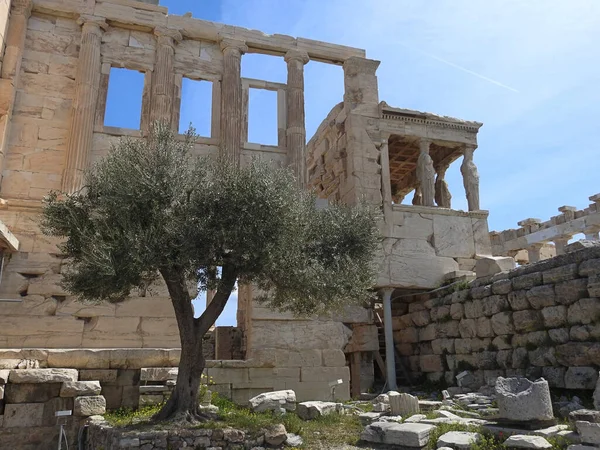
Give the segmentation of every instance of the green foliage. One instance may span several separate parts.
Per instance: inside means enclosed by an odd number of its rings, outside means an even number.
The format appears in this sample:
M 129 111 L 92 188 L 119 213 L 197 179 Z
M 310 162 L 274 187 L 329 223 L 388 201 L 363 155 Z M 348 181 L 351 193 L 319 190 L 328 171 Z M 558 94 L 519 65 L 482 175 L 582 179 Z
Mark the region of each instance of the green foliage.
M 379 240 L 375 210 L 365 205 L 352 207 L 336 204 L 324 209 L 317 208 L 314 195 L 297 188 L 291 172 L 257 160 L 239 169 L 223 159 L 193 157 L 192 153 L 195 137 L 192 129 L 182 140 L 165 126 L 157 125 L 147 139 L 124 139 L 88 173 L 84 190 L 73 195 L 62 196 L 53 191 L 45 200 L 42 226 L 45 234 L 65 238 L 60 250 L 69 258 L 70 264 L 63 283 L 67 290 L 85 300 L 118 302 L 124 300 L 134 289 L 147 287 L 164 269 L 183 274 L 201 290 L 218 289 L 221 284 L 216 267 L 226 267 L 240 283 L 254 283 L 266 294 L 260 299 L 271 307 L 300 314 L 316 314 L 325 312 L 349 303 L 367 300 L 376 275 L 375 254 Z
M 107 411 L 104 415 L 104 417 L 109 424 L 118 427 L 123 427 L 132 425 L 141 422 L 147 421 L 162 408 L 163 404 L 159 404 L 155 405 L 143 406 L 136 410 L 122 407 L 115 410 Z

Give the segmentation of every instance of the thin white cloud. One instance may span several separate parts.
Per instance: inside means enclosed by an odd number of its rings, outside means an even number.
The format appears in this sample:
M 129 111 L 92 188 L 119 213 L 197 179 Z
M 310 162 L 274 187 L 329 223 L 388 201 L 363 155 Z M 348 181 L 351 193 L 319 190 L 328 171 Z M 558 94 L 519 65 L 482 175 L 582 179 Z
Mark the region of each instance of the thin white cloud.
M 410 50 L 415 51 L 428 57 L 469 74 L 486 81 L 503 88 L 514 92 L 519 93 L 517 89 L 511 87 L 498 81 L 471 70 L 447 60 L 432 54 L 424 51 L 400 41 L 395 41 L 395 43 L 404 47 Z

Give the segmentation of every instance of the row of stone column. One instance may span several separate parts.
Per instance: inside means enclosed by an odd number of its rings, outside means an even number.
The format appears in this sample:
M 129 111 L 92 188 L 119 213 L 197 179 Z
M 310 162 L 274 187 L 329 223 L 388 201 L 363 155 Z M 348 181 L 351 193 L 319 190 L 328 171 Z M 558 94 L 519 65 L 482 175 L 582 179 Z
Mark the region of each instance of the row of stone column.
M 545 243 L 535 243 L 528 247 L 527 249 L 529 263 L 533 263 L 538 262 L 543 259 L 541 254 Z M 550 242 L 554 242 L 556 255 L 560 255 L 565 254 L 565 248 L 573 237 L 573 235 L 563 235 L 553 238 Z M 587 240 L 592 240 L 596 241 L 599 240 L 599 232 L 597 228 L 592 228 L 584 231 L 586 241 Z
M 432 207 L 436 205 L 440 207 L 451 208 L 451 194 L 449 191 L 445 176 L 449 163 L 442 161 L 435 167 L 430 154 L 430 148 L 433 141 L 423 138 L 420 142 L 420 153 L 417 161 L 416 176 L 417 183 L 412 203 L 415 205 L 428 206 Z M 479 177 L 477 168 L 473 160 L 473 154 L 476 146 L 472 145 L 465 145 L 463 152 L 463 161 L 461 167 L 461 171 L 468 204 L 469 211 L 476 211 L 480 210 L 479 194 Z
M 103 17 L 81 16 L 79 22 L 82 27 L 81 45 L 76 80 L 76 89 L 67 150 L 67 157 L 63 177 L 62 190 L 69 193 L 77 192 L 83 185 L 83 174 L 88 166 L 92 148 L 94 115 L 98 98 L 101 63 L 100 49 L 102 34 L 108 27 Z M 241 57 L 248 49 L 244 41 L 224 37 L 219 43 L 223 54 L 223 76 L 221 86 L 220 148 L 222 155 L 236 165 L 240 164 L 241 157 L 243 124 L 241 72 Z M 299 185 L 303 187 L 306 183 L 305 147 L 306 143 L 304 100 L 304 66 L 309 60 L 308 53 L 292 49 L 284 56 L 288 69 L 287 112 L 287 143 L 288 161 L 293 170 Z M 156 61 L 152 79 L 150 118 L 151 123 L 160 121 L 170 124 L 173 110 L 174 62 L 175 47 L 183 38 L 178 30 L 160 27 L 154 30 L 157 40 Z

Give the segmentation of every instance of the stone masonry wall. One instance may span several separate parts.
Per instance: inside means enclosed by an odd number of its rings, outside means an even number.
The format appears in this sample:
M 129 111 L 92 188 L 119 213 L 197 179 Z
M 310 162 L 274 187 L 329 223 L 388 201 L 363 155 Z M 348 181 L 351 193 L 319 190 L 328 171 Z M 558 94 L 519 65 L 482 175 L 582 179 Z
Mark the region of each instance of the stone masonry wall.
M 405 364 L 414 375 L 423 375 L 432 382 L 443 381 L 450 385 L 456 385 L 455 375 L 464 370 L 472 370 L 478 384 L 493 384 L 497 376 L 525 376 L 529 378 L 545 377 L 552 387 L 574 389 L 594 389 L 600 365 L 600 257 L 600 245 L 563 255 L 492 276 L 475 280 L 466 288 L 460 290 L 461 285 L 450 286 L 435 293 L 416 296 L 407 299 L 410 303 L 395 302 L 393 324 L 395 342 Z

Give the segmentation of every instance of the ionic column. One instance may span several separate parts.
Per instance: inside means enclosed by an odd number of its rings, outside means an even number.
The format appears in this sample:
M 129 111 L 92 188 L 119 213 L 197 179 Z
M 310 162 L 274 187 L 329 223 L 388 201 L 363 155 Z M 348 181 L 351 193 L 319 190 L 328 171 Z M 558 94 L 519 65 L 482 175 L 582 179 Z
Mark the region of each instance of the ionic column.
M 528 256 L 529 263 L 535 263 L 540 261 L 541 259 L 541 250 L 544 246 L 544 244 L 542 243 L 536 243 L 538 244 L 534 244 L 527 248 Z
M 16 90 L 19 82 L 19 78 L 28 20 L 31 14 L 32 4 L 32 0 L 13 0 L 10 14 L 10 18 L 5 38 L 5 50 L 2 64 L 0 86 L 0 136 L 1 140 L 0 149 L 0 178 L 2 175 L 4 165 L 3 162 L 8 148 L 10 125 L 15 100 Z
M 420 141 L 420 154 L 417 163 L 416 173 L 421 195 L 422 197 L 421 204 L 424 206 L 434 207 L 435 187 L 435 171 L 433 165 L 433 160 L 429 154 L 431 142 L 432 141 L 424 139 Z
M 445 179 L 445 174 L 448 168 L 449 164 L 439 164 L 436 171 L 435 190 L 435 201 L 437 206 L 445 208 L 451 208 L 451 202 L 452 196 L 449 190 L 448 185 Z
M 599 240 L 599 233 L 597 228 L 589 228 L 584 230 L 585 238 L 587 240 L 592 240 L 596 241 Z
M 384 324 L 384 332 L 386 351 L 386 370 L 387 386 L 389 390 L 396 390 L 397 387 L 395 356 L 395 345 L 393 335 L 391 300 L 391 296 L 394 290 L 393 288 L 382 288 L 383 300 Z
M 556 255 L 560 255 L 565 254 L 565 248 L 572 236 L 559 236 L 553 239 L 553 241 L 555 245 Z
M 463 162 L 461 166 L 461 172 L 463 176 L 463 182 L 465 189 L 469 211 L 476 211 L 480 210 L 479 191 L 479 176 L 477 168 L 473 160 L 473 154 L 476 146 L 472 145 L 465 145 Z
M 390 171 L 389 160 L 389 135 L 383 134 L 380 146 L 381 181 L 382 187 L 382 194 L 384 217 L 386 224 L 391 224 L 393 220 L 392 202 L 393 200 Z
M 88 168 L 93 142 L 93 128 L 101 74 L 101 58 L 100 51 L 102 34 L 108 27 L 104 18 L 94 16 L 82 15 L 78 20 L 78 24 L 82 25 L 81 45 L 75 82 L 76 86 L 69 129 L 66 160 L 62 181 L 62 191 L 68 193 L 78 192 L 83 186 L 84 180 L 84 171 Z
M 170 124 L 172 119 L 173 109 L 174 79 L 173 64 L 175 49 L 175 45 L 181 41 L 182 37 L 181 33 L 177 30 L 164 27 L 158 27 L 153 31 L 157 37 L 156 59 L 155 66 L 152 78 L 152 90 L 150 114 L 150 123 L 152 127 L 155 122 L 159 122 Z
M 286 53 L 284 59 L 287 64 L 287 118 L 286 141 L 288 160 L 288 166 L 293 170 L 299 187 L 304 188 L 306 185 L 306 157 L 305 153 L 306 141 L 305 118 L 304 91 L 304 66 L 309 60 L 308 53 L 297 50 L 291 50 Z
M 240 163 L 241 155 L 243 124 L 242 97 L 241 74 L 241 57 L 248 49 L 244 41 L 228 38 L 223 38 L 220 43 L 224 58 L 223 69 L 221 104 L 220 133 L 221 143 L 220 149 L 222 155 L 238 166 Z

